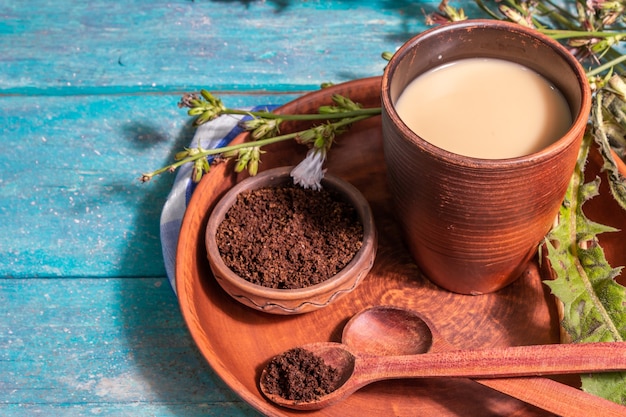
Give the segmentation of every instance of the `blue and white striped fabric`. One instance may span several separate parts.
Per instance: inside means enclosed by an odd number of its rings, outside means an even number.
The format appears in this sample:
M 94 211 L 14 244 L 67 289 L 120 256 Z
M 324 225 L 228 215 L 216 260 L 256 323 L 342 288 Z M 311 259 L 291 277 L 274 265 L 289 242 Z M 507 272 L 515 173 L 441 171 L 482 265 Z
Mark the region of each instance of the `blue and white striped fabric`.
M 186 164 L 178 169 L 174 184 L 163 207 L 160 220 L 160 236 L 165 267 L 168 278 L 173 289 L 176 290 L 175 281 L 175 262 L 177 242 L 182 221 L 188 203 L 195 188 L 195 184 L 191 180 L 192 164 Z M 221 147 L 225 146 L 233 140 L 242 130 L 238 125 L 241 120 L 250 119 L 248 117 L 226 115 L 198 127 L 189 147 L 194 148 L 199 145 L 206 149 Z M 271 110 L 276 106 L 258 106 L 251 110 Z

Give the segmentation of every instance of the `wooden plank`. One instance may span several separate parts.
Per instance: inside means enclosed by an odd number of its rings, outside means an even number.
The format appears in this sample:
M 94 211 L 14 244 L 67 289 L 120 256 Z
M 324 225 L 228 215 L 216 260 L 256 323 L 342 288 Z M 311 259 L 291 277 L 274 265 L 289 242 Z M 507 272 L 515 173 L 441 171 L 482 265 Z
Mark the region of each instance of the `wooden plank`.
M 164 272 L 159 235 L 159 221 L 161 210 L 175 176 L 167 174 L 146 185 L 137 181 L 141 173 L 158 168 L 172 161 L 174 153 L 189 145 L 194 132 L 184 111 L 176 107 L 179 95 L 133 95 L 41 97 L 0 96 L 0 124 L 3 128 L 0 166 L 0 275 L 4 277 L 69 277 L 164 276 Z M 283 102 L 293 99 L 297 95 L 230 95 L 223 98 L 227 105 L 234 107 Z
M 385 51 L 393 51 L 411 36 L 424 29 L 424 12 L 434 11 L 440 0 L 404 1 L 319 1 L 295 2 L 273 1 L 202 1 L 176 0 L 110 2 L 104 1 L 83 2 L 32 0 L 26 8 L 23 3 L 5 1 L 0 7 L 0 94 L 53 95 L 96 94 L 113 92 L 180 91 L 204 86 L 214 91 L 286 91 L 315 89 L 322 81 L 338 82 L 381 74 L 385 64 L 379 55 Z M 473 3 L 466 10 L 473 15 L 478 14 Z
M 424 27 L 422 9 L 433 8 L 439 1 L 337 1 L 331 2 L 142 0 L 81 2 L 36 0 L 0 3 L 0 196 L 0 415 L 205 416 L 250 416 L 258 414 L 236 396 L 212 371 L 198 352 L 179 314 L 177 301 L 164 274 L 159 237 L 159 216 L 174 176 L 164 176 L 149 185 L 135 181 L 141 172 L 165 165 L 177 150 L 188 144 L 194 132 L 183 112 L 175 106 L 180 92 L 204 88 L 221 93 L 228 105 L 238 107 L 264 103 L 281 104 L 328 81 L 338 82 L 381 73 L 384 66 L 379 53 L 393 49 Z
M 179 404 L 158 404 L 139 402 L 132 404 L 73 404 L 68 406 L 52 404 L 44 404 L 30 405 L 22 404 L 16 405 L 0 406 L 3 417 L 45 416 L 64 417 L 86 416 L 93 415 L 104 417 L 182 417 L 248 417 L 261 415 L 248 408 L 246 404 L 225 402 L 217 404 L 213 403 L 183 405 Z
M 217 378 L 196 349 L 179 313 L 177 301 L 165 278 L 143 279 L 0 279 L 0 382 L 0 416 L 37 415 L 166 416 L 183 415 L 187 416 L 212 415 L 246 416 L 257 415 Z

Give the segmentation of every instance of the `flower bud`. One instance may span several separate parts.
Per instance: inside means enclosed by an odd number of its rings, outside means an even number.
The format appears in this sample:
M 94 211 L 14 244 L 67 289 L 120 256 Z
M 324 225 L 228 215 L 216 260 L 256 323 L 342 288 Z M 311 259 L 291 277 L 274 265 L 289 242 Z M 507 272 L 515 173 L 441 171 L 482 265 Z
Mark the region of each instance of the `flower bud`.
M 325 106 L 321 106 L 318 108 L 318 112 L 321 114 L 333 114 L 341 112 L 341 111 L 338 107 L 334 106 L 326 105 Z
M 194 116 L 202 114 L 205 110 L 204 108 L 200 107 L 193 107 L 188 110 L 187 113 L 190 116 Z
M 216 117 L 215 112 L 214 112 L 210 110 L 206 110 L 199 116 L 198 116 L 194 122 L 195 125 L 198 126 L 203 124 L 209 121 L 214 119 Z
M 259 140 L 263 138 L 269 134 L 273 130 L 267 125 L 262 125 L 252 131 L 251 136 L 254 140 Z
M 268 137 L 272 136 L 279 132 L 279 126 L 282 121 L 281 119 L 258 119 L 260 123 L 256 123 L 256 126 L 251 135 L 254 140 L 259 140 Z
M 247 159 L 240 159 L 242 158 L 238 159 L 234 169 L 235 172 L 239 173 L 243 171 L 246 168 L 248 161 Z
M 626 101 L 626 77 L 624 78 L 616 74 L 609 79 L 608 83 L 611 88 L 615 91 L 622 101 Z
M 259 161 L 257 160 L 252 159 L 249 163 L 248 166 L 248 172 L 250 176 L 254 176 L 256 175 L 258 171 L 258 167 Z
M 177 161 L 181 160 L 185 158 L 191 154 L 187 148 L 186 150 L 182 151 L 176 153 L 174 159 Z
M 239 155 L 239 150 L 232 150 L 224 152 L 220 155 L 224 158 L 231 158 L 235 157 Z
M 263 124 L 263 119 L 257 118 L 254 118 L 240 122 L 240 125 L 244 130 L 251 131 L 256 129 Z
M 241 172 L 247 167 L 252 155 L 251 148 L 244 148 L 239 151 L 239 156 L 236 163 L 235 168 L 234 167 L 235 172 Z
M 210 103 L 215 103 L 220 100 L 218 99 L 209 92 L 209 91 L 202 89 L 200 92 L 200 93 L 204 99 L 208 101 Z
M 382 59 L 387 60 L 385 61 L 390 61 L 394 54 L 393 52 L 386 51 L 381 54 Z
M 516 10 L 512 8 L 502 4 L 499 8 L 500 12 L 506 16 L 510 20 L 515 23 L 519 24 L 526 27 L 533 27 L 533 25 L 528 21 L 526 17 Z
M 193 167 L 192 172 L 192 178 L 193 182 L 198 183 L 201 179 L 204 173 L 203 165 L 202 160 L 196 160 Z
M 300 143 L 308 143 L 314 141 L 316 138 L 316 133 L 314 129 L 308 129 L 308 130 L 301 132 L 297 138 Z

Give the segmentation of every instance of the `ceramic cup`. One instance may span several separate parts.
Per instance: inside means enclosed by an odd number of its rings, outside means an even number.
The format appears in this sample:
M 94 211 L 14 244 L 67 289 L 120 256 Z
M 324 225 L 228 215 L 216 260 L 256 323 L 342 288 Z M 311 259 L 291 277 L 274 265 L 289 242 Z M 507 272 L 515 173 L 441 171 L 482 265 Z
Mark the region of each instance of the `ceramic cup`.
M 385 70 L 382 81 L 382 122 L 385 158 L 389 183 L 399 222 L 403 229 L 409 250 L 420 268 L 431 281 L 450 291 L 466 294 L 481 294 L 499 290 L 517 279 L 536 253 L 539 244 L 551 227 L 561 204 L 574 168 L 590 110 L 591 93 L 584 71 L 575 58 L 558 43 L 532 29 L 515 24 L 492 20 L 468 20 L 435 27 L 411 39 L 396 52 Z M 449 62 L 472 57 L 500 58 L 520 64 L 536 71 L 560 90 L 569 105 L 573 121 L 569 130 L 558 140 L 540 151 L 524 156 L 506 159 L 483 159 L 459 155 L 434 146 L 409 129 L 397 114 L 394 104 L 406 86 L 419 75 L 433 68 Z

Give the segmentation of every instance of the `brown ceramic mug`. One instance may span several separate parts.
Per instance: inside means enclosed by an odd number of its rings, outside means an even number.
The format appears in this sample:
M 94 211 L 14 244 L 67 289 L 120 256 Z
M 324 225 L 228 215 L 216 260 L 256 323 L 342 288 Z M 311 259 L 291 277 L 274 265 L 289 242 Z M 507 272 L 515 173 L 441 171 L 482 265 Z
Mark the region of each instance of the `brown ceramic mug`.
M 433 282 L 450 291 L 466 294 L 481 294 L 499 290 L 517 279 L 536 252 L 539 244 L 550 229 L 561 204 L 573 171 L 590 110 L 591 95 L 585 72 L 576 59 L 558 43 L 534 30 L 515 24 L 493 20 L 466 20 L 433 28 L 411 39 L 396 52 L 385 70 L 382 82 L 382 120 L 385 158 L 391 191 L 397 212 L 410 252 L 421 269 Z M 506 159 L 484 159 L 452 153 L 427 142 L 407 127 L 398 114 L 394 104 L 407 85 L 418 76 L 431 69 L 450 62 L 473 57 L 498 58 L 520 64 L 537 72 L 559 89 L 567 101 L 573 122 L 565 134 L 550 145 L 532 154 Z

